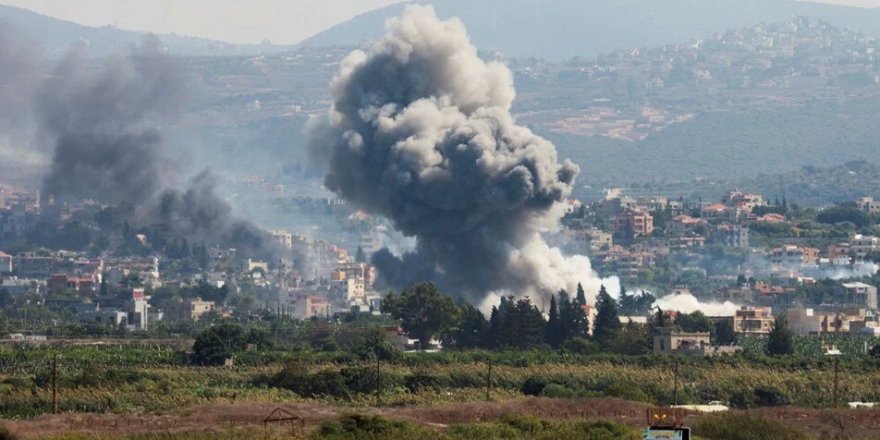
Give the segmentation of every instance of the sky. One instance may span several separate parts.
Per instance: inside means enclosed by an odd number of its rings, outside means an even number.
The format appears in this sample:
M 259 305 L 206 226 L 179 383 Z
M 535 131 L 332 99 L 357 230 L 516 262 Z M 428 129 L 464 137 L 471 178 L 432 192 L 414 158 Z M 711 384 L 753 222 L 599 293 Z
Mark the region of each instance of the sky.
M 50 16 L 90 26 L 114 25 L 122 29 L 196 36 L 237 43 L 258 43 L 266 39 L 275 44 L 293 44 L 356 15 L 386 5 L 396 3 L 402 0 L 0 0 L 0 4 L 17 6 Z M 880 0 L 811 0 L 820 2 L 867 7 L 880 7 Z
M 89 26 L 115 25 L 121 29 L 196 36 L 237 43 L 258 43 L 266 39 L 275 44 L 293 44 L 356 15 L 383 6 L 400 2 L 400 0 L 0 0 L 0 4 L 16 6 L 54 17 Z

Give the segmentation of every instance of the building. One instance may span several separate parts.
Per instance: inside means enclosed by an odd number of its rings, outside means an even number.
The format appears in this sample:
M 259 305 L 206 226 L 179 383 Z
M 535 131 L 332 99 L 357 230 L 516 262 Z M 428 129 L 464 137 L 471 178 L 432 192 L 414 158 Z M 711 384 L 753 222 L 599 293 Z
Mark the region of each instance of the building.
M 819 256 L 819 250 L 816 248 L 791 245 L 787 245 L 782 247 L 773 248 L 770 253 L 770 258 L 772 263 L 787 266 L 812 266 L 817 264 Z
M 627 209 L 614 217 L 614 229 L 615 233 L 629 237 L 643 236 L 647 236 L 652 234 L 654 227 L 653 216 L 649 213 L 645 211 L 634 209 Z
M 145 331 L 148 330 L 149 311 L 150 307 L 149 301 L 150 297 L 145 295 L 145 292 L 143 288 L 136 288 L 131 290 L 131 296 L 128 302 L 129 326 L 137 330 Z
M 13 257 L 10 255 L 0 251 L 0 275 L 5 275 L 13 273 Z
M 749 229 L 750 228 L 732 224 L 720 224 L 716 230 L 716 241 L 727 247 L 740 248 L 748 248 L 750 245 L 749 240 L 750 234 Z
M 596 228 L 591 228 L 586 230 L 586 239 L 590 248 L 594 252 L 604 248 L 609 250 L 613 244 L 613 235 L 609 233 Z
M 862 330 L 863 328 L 875 326 L 867 316 L 866 310 L 857 308 L 843 308 L 835 311 L 825 312 L 810 308 L 793 308 L 786 311 L 786 315 L 789 329 L 795 334 L 803 336 L 808 335 L 839 334 L 848 334 L 854 331 L 867 333 L 874 330 Z
M 332 306 L 327 298 L 319 296 L 310 295 L 299 299 L 294 305 L 295 314 L 300 319 L 308 319 L 318 317 L 325 318 L 330 316 Z
M 880 238 L 873 236 L 867 236 L 859 234 L 854 234 L 849 242 L 851 253 L 859 259 L 863 259 L 868 254 L 872 252 L 880 252 Z
M 204 315 L 214 310 L 215 306 L 215 302 L 211 301 L 205 301 L 200 298 L 188 299 L 184 301 L 184 306 L 183 311 L 186 319 L 197 321 Z
M 736 333 L 753 335 L 765 335 L 770 333 L 774 324 L 775 320 L 770 307 L 745 307 L 745 306 L 735 312 L 734 319 L 734 330 Z
M 721 202 L 727 206 L 740 208 L 750 213 L 755 207 L 765 205 L 762 195 L 752 194 L 747 194 L 734 190 L 735 191 L 730 191 L 722 197 Z
M 705 332 L 689 333 L 677 331 L 670 328 L 660 328 L 654 336 L 653 341 L 653 351 L 655 355 L 674 354 L 705 354 L 711 351 L 710 332 Z
M 858 208 L 864 212 L 868 214 L 880 214 L 880 201 L 876 201 L 871 197 L 863 197 L 858 199 L 856 203 Z
M 13 266 L 15 275 L 21 278 L 33 278 L 46 279 L 56 272 L 58 260 L 54 257 L 49 255 L 43 255 L 32 252 L 24 252 L 16 255 Z
M 861 282 L 853 282 L 851 283 L 843 283 L 843 286 L 847 294 L 847 302 L 850 304 L 856 304 L 871 310 L 876 310 L 878 303 L 878 291 L 877 287 Z
M 47 289 L 50 294 L 58 294 L 66 292 L 72 292 L 81 295 L 93 295 L 98 293 L 100 283 L 93 277 L 89 276 L 72 276 L 65 274 L 55 274 L 47 281 Z
M 293 245 L 293 234 L 287 231 L 283 230 L 271 230 L 270 233 L 274 240 L 283 248 L 288 250 L 292 249 Z

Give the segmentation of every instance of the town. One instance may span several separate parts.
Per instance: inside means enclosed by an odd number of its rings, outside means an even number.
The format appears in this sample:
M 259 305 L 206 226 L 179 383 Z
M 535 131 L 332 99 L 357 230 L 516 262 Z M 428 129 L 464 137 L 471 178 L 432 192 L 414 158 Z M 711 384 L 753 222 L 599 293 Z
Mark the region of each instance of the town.
M 680 341 L 660 350 L 711 350 L 716 327 L 722 325 L 741 335 L 766 336 L 774 326 L 774 315 L 785 315 L 789 331 L 801 336 L 841 335 L 880 336 L 877 291 L 880 244 L 877 229 L 880 202 L 868 197 L 822 209 L 800 206 L 795 202 L 732 190 L 716 202 L 659 196 L 630 198 L 622 189 L 610 189 L 602 199 L 590 201 L 569 200 L 562 227 L 550 240 L 568 252 L 588 255 L 600 276 L 620 279 L 622 293 L 612 292 L 622 304 L 628 295 L 642 300 L 628 302 L 621 312 L 621 323 L 647 323 L 659 309 L 672 322 L 678 314 L 702 314 L 705 318 L 697 332 L 675 332 L 662 335 Z M 154 236 L 150 228 L 108 227 L 111 209 L 87 202 L 74 206 L 59 206 L 37 192 L 9 192 L 4 193 L 0 210 L 3 328 L 11 339 L 31 341 L 78 336 L 187 334 L 185 323 L 231 318 L 241 322 L 258 321 L 272 317 L 297 320 L 336 320 L 353 315 L 379 316 L 385 293 L 376 286 L 380 274 L 370 260 L 386 227 L 366 222 L 356 243 L 349 248 L 282 230 L 268 232 L 284 253 L 277 261 L 263 261 L 238 254 L 234 249 Z M 337 199 L 339 217 L 368 219 Z M 594 304 L 583 304 L 586 320 L 594 326 L 597 311 Z M 416 339 L 395 337 L 402 349 L 413 349 Z M 549 306 L 542 298 L 531 299 L 545 317 Z

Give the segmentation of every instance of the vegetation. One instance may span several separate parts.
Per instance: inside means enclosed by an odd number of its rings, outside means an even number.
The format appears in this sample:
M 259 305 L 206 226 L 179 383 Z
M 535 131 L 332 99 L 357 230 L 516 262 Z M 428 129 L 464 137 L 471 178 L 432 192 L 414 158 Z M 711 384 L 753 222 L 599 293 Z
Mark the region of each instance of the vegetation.
M 730 415 L 725 413 L 724 415 L 710 415 L 700 418 L 693 427 L 694 431 L 699 433 L 699 437 L 715 440 L 738 440 L 742 439 L 757 440 L 808 440 L 812 438 L 802 431 L 786 427 L 776 422 L 752 416 L 739 414 Z

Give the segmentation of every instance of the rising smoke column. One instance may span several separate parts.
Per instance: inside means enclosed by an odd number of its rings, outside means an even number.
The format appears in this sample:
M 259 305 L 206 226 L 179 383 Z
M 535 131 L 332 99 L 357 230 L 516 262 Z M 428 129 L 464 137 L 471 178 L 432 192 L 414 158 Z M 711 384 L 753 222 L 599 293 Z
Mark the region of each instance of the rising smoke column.
M 131 56 L 111 58 L 101 69 L 92 69 L 82 51 L 72 51 L 51 73 L 38 94 L 36 109 L 44 142 L 54 144 L 50 170 L 44 180 L 44 191 L 60 198 L 90 198 L 114 204 L 125 203 L 138 204 L 149 201 L 168 183 L 170 163 L 163 159 L 163 139 L 155 120 L 163 115 L 176 113 L 182 94 L 182 70 L 173 58 L 159 54 L 154 47 L 146 45 Z
M 49 171 L 44 180 L 44 190 L 62 200 L 90 198 L 103 202 L 133 208 L 133 223 L 142 226 L 161 226 L 175 234 L 211 243 L 219 243 L 239 249 L 246 255 L 274 259 L 279 256 L 279 249 L 267 234 L 251 223 L 234 217 L 230 206 L 216 192 L 216 181 L 205 171 L 186 183 L 171 158 L 185 156 L 184 152 L 172 152 L 165 148 L 160 122 L 171 120 L 176 116 L 186 96 L 187 79 L 180 61 L 161 53 L 156 39 L 149 39 L 130 56 L 110 58 L 99 69 L 91 66 L 83 53 L 74 51 L 53 70 L 36 95 L 35 109 L 43 142 L 51 144 L 53 153 Z
M 557 227 L 579 170 L 570 160 L 559 163 L 554 145 L 516 123 L 509 112 L 515 95 L 512 74 L 502 63 L 481 61 L 460 20 L 439 21 L 430 7 L 410 7 L 401 18 L 388 21 L 388 33 L 367 52 L 355 51 L 346 58 L 330 86 L 335 100 L 327 117 L 310 122 L 311 152 L 327 163 L 326 187 L 361 209 L 387 217 L 401 233 L 418 238 L 416 250 L 398 257 L 383 249 L 373 257 L 386 283 L 398 287 L 417 281 L 434 280 L 453 293 L 477 303 L 491 292 L 543 295 L 565 288 L 573 291 L 579 281 L 595 293 L 599 282 L 586 257 L 567 258 L 544 241 L 540 232 Z

